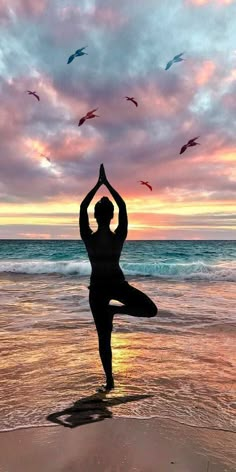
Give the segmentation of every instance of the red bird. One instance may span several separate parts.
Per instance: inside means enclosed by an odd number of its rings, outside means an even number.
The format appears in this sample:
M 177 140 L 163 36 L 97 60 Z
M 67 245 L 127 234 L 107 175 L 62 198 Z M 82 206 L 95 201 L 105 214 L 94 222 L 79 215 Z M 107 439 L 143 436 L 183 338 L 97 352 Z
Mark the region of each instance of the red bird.
M 79 126 L 80 126 L 86 121 L 86 117 L 82 117 L 79 122 L 78 125 Z
M 86 117 L 82 117 L 79 122 L 78 125 L 79 126 L 80 126 L 86 121 Z
M 94 109 L 88 112 L 87 113 L 85 116 L 80 119 L 78 126 L 80 126 L 88 119 L 94 118 L 95 117 L 99 117 L 99 115 L 96 115 L 94 112 L 99 108 L 95 108 L 97 109 Z
M 137 102 L 134 98 L 135 97 L 129 97 L 125 96 L 127 97 L 123 97 L 127 99 L 127 101 L 131 101 L 136 105 L 134 106 L 138 107 L 138 103 Z
M 144 181 L 139 181 L 142 185 L 146 185 L 152 192 L 152 187 L 147 180 L 146 182 Z
M 196 145 L 200 145 L 200 143 L 196 143 L 195 140 L 199 138 L 199 136 L 194 138 L 193 138 L 189 140 L 187 144 L 183 145 L 181 149 L 179 154 L 181 154 L 189 147 L 195 146 Z
M 93 115 L 95 111 L 97 111 L 98 108 L 92 110 L 88 112 L 87 112 L 86 116 L 87 118 L 91 115 Z
M 86 117 L 88 118 L 85 119 L 90 119 L 95 117 L 99 117 L 99 115 L 93 114 L 90 115 Z
M 40 99 L 38 95 L 37 95 L 35 91 L 33 92 L 29 90 L 27 90 L 28 94 L 31 95 L 35 96 L 35 97 L 39 102 L 40 100 Z

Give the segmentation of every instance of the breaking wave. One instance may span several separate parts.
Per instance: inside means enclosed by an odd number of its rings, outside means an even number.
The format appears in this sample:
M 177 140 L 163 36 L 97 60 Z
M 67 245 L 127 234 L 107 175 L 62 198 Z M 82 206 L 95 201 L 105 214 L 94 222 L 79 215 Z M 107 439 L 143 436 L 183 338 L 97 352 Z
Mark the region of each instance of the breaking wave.
M 228 281 L 232 282 L 236 281 L 236 262 L 223 262 L 216 264 L 210 264 L 200 261 L 193 262 L 173 263 L 168 262 L 136 263 L 125 262 L 120 264 L 125 275 L 143 276 L 179 280 L 197 280 L 220 281 Z M 30 274 L 53 274 L 86 276 L 90 275 L 91 267 L 89 261 L 78 261 L 74 260 L 66 261 L 49 261 L 32 259 L 30 260 L 0 260 L 0 273 L 7 272 L 7 273 Z

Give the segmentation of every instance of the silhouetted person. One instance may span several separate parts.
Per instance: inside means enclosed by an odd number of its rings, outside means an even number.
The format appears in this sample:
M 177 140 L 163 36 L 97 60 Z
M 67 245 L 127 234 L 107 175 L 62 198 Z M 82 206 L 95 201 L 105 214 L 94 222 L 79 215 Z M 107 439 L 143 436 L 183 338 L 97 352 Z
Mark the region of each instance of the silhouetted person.
M 157 313 L 157 307 L 150 298 L 139 290 L 128 284 L 119 265 L 119 261 L 122 248 L 127 235 L 128 222 L 125 202 L 108 181 L 106 177 L 103 163 L 100 167 L 100 172 L 98 182 L 87 195 L 82 202 L 80 206 L 80 218 L 79 220 L 81 237 L 85 244 L 92 269 L 89 290 L 90 288 L 89 300 L 90 306 L 94 319 L 98 335 L 99 345 L 99 351 L 106 378 L 106 383 L 99 391 L 108 391 L 114 388 L 114 382 L 112 372 L 111 334 L 113 325 L 113 317 L 115 313 L 121 313 L 134 316 L 145 317 L 154 317 Z M 87 209 L 93 197 L 102 184 L 106 186 L 117 204 L 119 209 L 118 226 L 114 232 L 109 229 L 110 222 L 113 217 L 114 207 L 108 197 L 103 197 L 96 203 L 95 207 L 94 216 L 97 221 L 98 227 L 97 231 L 93 232 L 90 227 L 88 218 Z M 121 302 L 122 306 L 109 305 L 111 299 Z

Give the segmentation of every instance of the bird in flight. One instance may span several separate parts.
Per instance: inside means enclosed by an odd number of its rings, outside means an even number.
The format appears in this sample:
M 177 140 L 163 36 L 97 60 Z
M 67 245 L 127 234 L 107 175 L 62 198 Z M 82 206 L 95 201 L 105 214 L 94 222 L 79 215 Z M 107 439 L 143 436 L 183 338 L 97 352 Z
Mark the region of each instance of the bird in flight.
M 138 103 L 137 102 L 134 98 L 135 97 L 129 97 L 125 96 L 127 97 L 123 97 L 127 99 L 127 101 L 131 101 L 136 105 L 134 106 L 138 107 Z
M 70 56 L 67 62 L 67 64 L 71 63 L 74 59 L 76 57 L 82 56 L 84 55 L 88 55 L 87 53 L 83 52 L 84 49 L 88 47 L 89 46 L 85 46 L 85 47 L 78 49 L 75 53 Z
M 165 70 L 167 70 L 171 67 L 173 63 L 178 62 L 180 62 L 184 60 L 181 56 L 185 53 L 183 52 L 175 56 L 174 57 L 174 58 L 168 62 L 165 68 Z
M 33 92 L 29 90 L 27 90 L 28 94 L 31 95 L 35 96 L 35 97 L 39 102 L 40 100 L 40 98 L 38 94 L 37 95 L 35 91 L 33 91 Z
M 98 108 L 92 110 L 88 112 L 87 113 L 87 114 L 80 119 L 78 126 L 80 126 L 88 119 L 94 118 L 95 117 L 99 117 L 99 115 L 97 115 L 93 112 L 96 112 Z
M 148 181 L 141 181 L 143 180 L 139 181 L 142 185 L 146 185 L 152 192 L 152 187 L 149 183 Z
M 97 108 L 92 110 L 88 112 L 87 111 L 86 117 L 88 118 L 93 117 L 94 113 L 95 112 L 99 109 Z M 97 116 L 99 115 L 94 115 Z
M 200 145 L 200 143 L 196 143 L 195 140 L 199 138 L 199 136 L 194 138 L 193 138 L 188 141 L 188 143 L 182 146 L 179 154 L 182 154 L 188 147 L 197 146 L 195 145 Z

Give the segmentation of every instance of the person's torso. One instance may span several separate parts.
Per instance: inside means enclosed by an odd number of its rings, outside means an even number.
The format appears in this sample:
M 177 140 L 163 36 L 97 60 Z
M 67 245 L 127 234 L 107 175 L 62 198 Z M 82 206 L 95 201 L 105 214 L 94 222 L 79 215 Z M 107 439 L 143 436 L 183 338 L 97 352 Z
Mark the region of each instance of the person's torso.
M 91 281 L 101 279 L 111 279 L 124 280 L 124 276 L 122 271 L 119 265 L 120 256 L 124 241 L 119 238 L 113 233 L 111 231 L 107 233 L 102 233 L 96 232 L 91 235 L 85 242 L 88 254 L 92 269 L 91 277 Z

